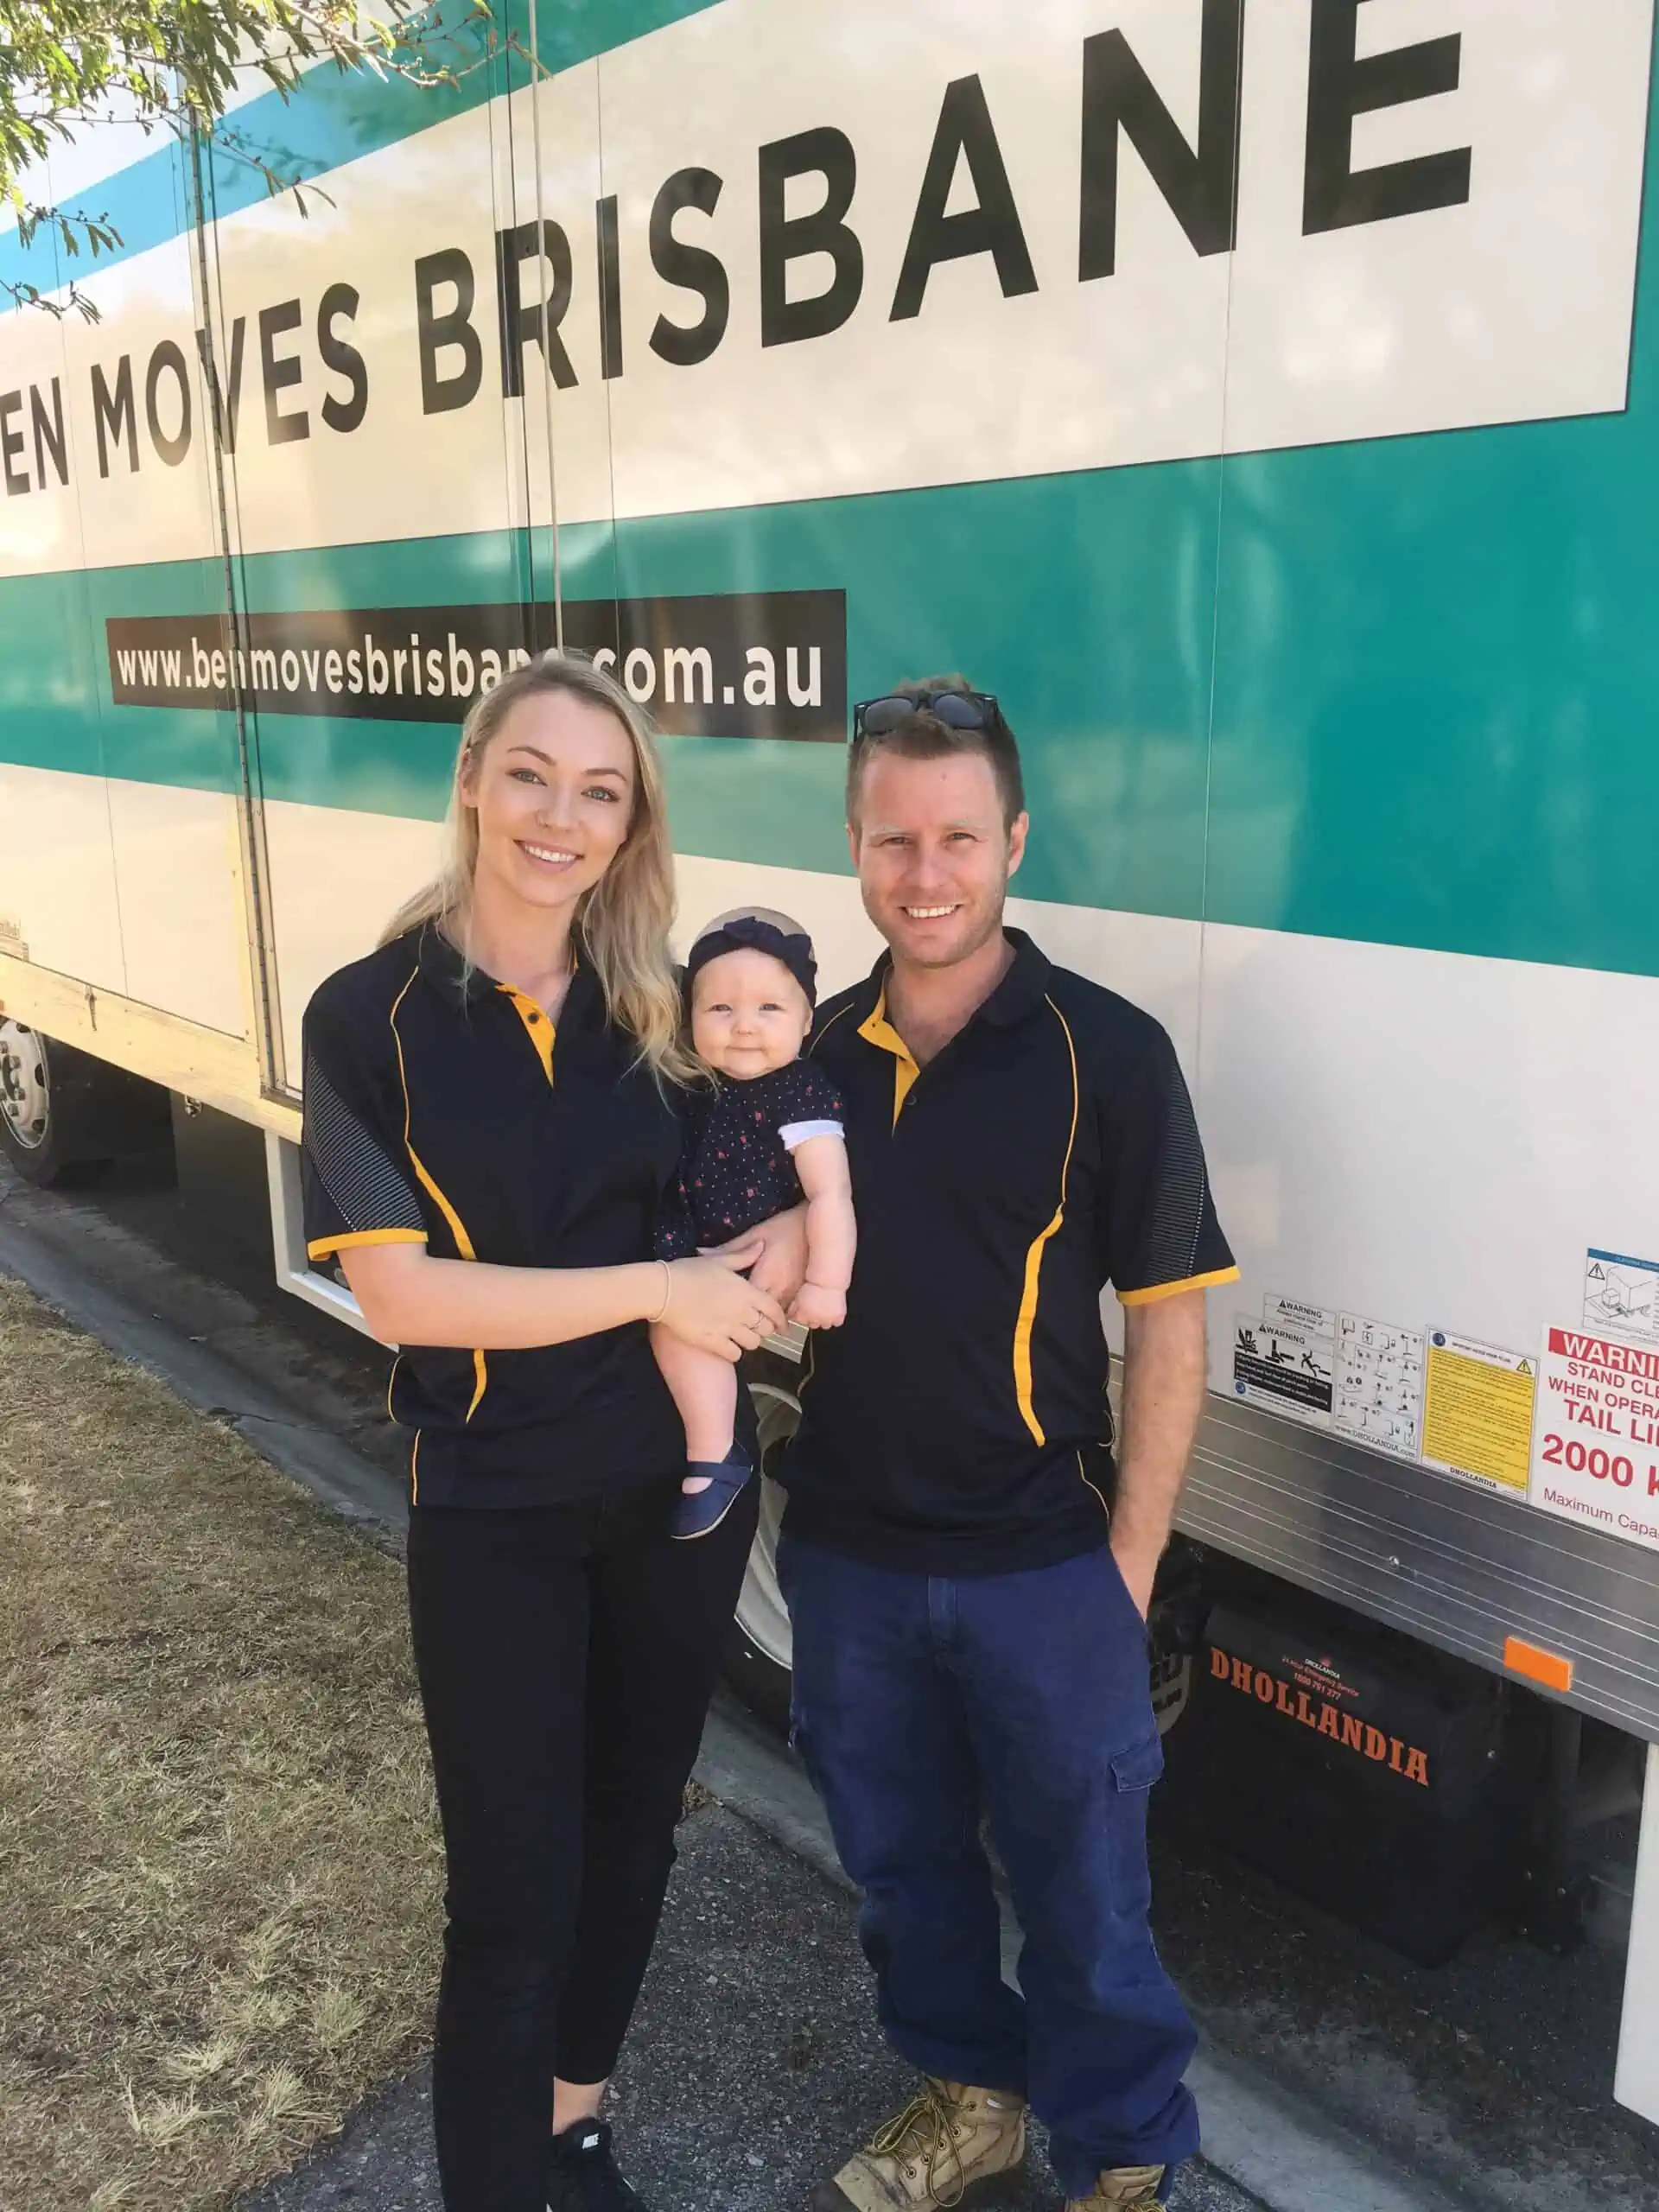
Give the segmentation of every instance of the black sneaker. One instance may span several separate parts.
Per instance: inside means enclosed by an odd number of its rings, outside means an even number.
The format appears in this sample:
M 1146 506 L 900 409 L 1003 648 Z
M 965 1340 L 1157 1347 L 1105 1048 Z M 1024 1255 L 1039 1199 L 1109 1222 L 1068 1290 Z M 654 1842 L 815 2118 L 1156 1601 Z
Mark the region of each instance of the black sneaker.
M 548 2183 L 548 2212 L 648 2212 L 642 2200 L 618 2171 L 612 2152 L 612 2132 L 608 2124 L 595 2120 L 580 2121 L 552 2137 Z

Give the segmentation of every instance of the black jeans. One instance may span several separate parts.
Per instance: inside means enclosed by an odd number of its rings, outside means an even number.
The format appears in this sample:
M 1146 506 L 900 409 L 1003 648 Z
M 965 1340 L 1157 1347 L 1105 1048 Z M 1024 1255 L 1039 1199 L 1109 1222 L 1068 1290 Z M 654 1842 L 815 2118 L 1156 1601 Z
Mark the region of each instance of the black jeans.
M 657 1932 L 684 1784 L 694 1763 L 753 1536 L 758 1484 L 708 1538 L 677 1543 L 667 1535 L 679 1476 L 614 1505 L 500 1510 L 416 1508 L 410 1517 L 408 1562 L 412 1636 L 446 1843 L 448 1918 L 434 2064 L 434 2115 L 446 2212 L 543 2212 L 554 2075 L 584 2084 L 609 2076 L 625 2035 Z

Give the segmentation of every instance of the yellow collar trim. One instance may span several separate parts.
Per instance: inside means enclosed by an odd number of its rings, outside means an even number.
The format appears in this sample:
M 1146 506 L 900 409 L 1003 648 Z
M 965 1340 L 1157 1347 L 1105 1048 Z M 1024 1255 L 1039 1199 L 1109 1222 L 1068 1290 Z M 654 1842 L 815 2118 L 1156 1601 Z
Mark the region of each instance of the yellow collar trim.
M 537 1002 L 509 984 L 501 982 L 496 987 L 514 1006 L 537 1052 L 550 1085 L 553 1080 L 552 1059 L 556 1036 L 556 1025 Z
M 921 1070 L 906 1043 L 887 1018 L 884 983 L 873 1010 L 858 1029 L 861 1038 L 895 1056 L 893 1118 L 894 1126 L 906 1098 Z

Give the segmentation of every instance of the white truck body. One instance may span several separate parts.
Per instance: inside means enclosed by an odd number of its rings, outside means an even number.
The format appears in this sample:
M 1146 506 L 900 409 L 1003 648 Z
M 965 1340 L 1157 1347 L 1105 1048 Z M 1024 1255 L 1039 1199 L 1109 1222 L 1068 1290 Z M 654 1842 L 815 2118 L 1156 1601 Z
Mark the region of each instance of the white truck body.
M 86 291 L 99 321 L 15 310 L 0 334 L 0 1014 L 261 1124 L 271 1135 L 278 1252 L 304 1295 L 349 1304 L 304 1263 L 292 1216 L 298 1019 L 317 981 L 363 948 L 431 862 L 459 716 L 492 664 L 556 636 L 601 649 L 664 729 L 685 919 L 756 896 L 801 917 L 836 988 L 874 957 L 844 849 L 838 801 L 848 701 L 944 667 L 1000 694 L 1028 759 L 1033 847 L 1014 912 L 1052 956 L 1143 1002 L 1170 1026 L 1191 1080 L 1243 1281 L 1212 1301 L 1212 1400 L 1181 1525 L 1233 1554 L 1659 1743 L 1659 930 L 1653 922 L 1659 378 L 1653 270 L 1639 257 L 1652 92 L 1652 0 L 1052 0 L 1034 9 L 826 0 L 619 0 L 579 11 L 507 10 L 517 51 L 456 47 L 457 82 L 435 92 L 313 73 L 292 103 L 250 98 L 237 126 L 316 183 L 302 210 L 219 150 L 97 130 L 48 167 L 46 191 L 112 213 L 124 245 L 92 269 L 0 237 L 0 276 Z M 1619 2095 L 1659 2119 L 1659 1789 L 1651 1754 Z

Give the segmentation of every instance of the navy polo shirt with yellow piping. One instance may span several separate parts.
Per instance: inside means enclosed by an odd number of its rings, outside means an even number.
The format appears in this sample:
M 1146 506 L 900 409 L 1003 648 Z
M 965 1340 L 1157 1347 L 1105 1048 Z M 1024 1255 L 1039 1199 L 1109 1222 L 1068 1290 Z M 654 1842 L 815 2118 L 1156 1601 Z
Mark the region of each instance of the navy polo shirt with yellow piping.
M 1172 1043 L 1160 1023 L 1122 997 L 1052 964 L 1027 936 L 1009 929 L 1014 959 L 1001 982 L 961 1032 L 920 1070 L 886 1016 L 886 959 L 865 982 L 823 1006 L 809 1049 L 843 1096 L 859 1237 L 844 1327 L 812 1335 L 800 1427 L 785 1467 L 790 1534 L 870 1562 L 939 1576 L 1051 1566 L 1103 1542 L 1113 1465 L 1101 1293 L 1108 1284 L 1129 1306 L 1237 1276 L 1212 1204 L 1196 1119 Z
M 363 1245 L 421 1243 L 436 1257 L 533 1268 L 604 1267 L 650 1258 L 655 1216 L 677 1167 L 680 1128 L 674 1106 L 636 1060 L 632 1041 L 609 1024 L 598 982 L 579 960 L 555 1025 L 535 1002 L 464 964 L 450 943 L 430 925 L 411 932 L 327 978 L 305 1013 L 303 1179 L 307 1250 L 315 1262 Z M 639 1323 L 553 1346 L 516 1351 L 406 1347 L 397 1362 L 388 1400 L 393 1417 L 411 1430 L 411 1485 L 420 1505 L 524 1506 L 583 1502 L 658 1484 L 683 1465 L 683 1433 Z

